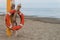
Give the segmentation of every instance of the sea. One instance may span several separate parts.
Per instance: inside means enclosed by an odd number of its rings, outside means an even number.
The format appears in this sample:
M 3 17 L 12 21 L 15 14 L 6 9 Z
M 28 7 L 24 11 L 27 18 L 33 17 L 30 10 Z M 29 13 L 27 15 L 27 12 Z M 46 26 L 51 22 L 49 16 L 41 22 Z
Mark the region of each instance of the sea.
M 21 11 L 24 15 L 31 16 L 44 17 L 56 18 L 60 18 L 60 8 L 21 8 Z M 6 8 L 0 8 L 0 14 L 6 14 Z

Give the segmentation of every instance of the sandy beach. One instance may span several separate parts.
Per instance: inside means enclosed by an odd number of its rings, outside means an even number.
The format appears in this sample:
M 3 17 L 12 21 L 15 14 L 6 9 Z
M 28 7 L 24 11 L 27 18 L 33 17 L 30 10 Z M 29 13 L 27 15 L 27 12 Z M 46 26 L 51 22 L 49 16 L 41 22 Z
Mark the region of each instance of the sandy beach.
M 5 32 L 6 28 L 4 20 L 5 16 L 0 16 L 0 40 L 60 40 L 60 19 L 52 18 L 44 18 L 40 17 L 42 18 L 38 17 L 35 17 L 25 16 L 25 25 L 21 28 L 23 29 L 20 29 L 18 33 L 20 35 L 16 37 L 11 37 L 9 38 L 7 37 Z M 17 19 L 19 23 L 19 18 L 17 18 Z

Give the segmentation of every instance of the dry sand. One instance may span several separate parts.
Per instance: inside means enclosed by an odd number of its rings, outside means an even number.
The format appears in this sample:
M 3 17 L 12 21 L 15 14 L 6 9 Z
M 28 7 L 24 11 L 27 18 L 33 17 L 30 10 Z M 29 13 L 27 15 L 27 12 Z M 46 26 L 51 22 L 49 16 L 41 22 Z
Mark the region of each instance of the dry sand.
M 45 22 L 38 21 L 36 20 L 37 18 L 33 20 L 28 18 L 25 19 L 25 24 L 23 28 L 19 30 L 18 34 L 19 33 L 19 36 L 18 37 L 10 37 L 9 39 L 6 35 L 5 31 L 6 27 L 4 23 L 4 16 L 0 16 L 0 40 L 60 40 L 60 24 L 52 24 L 52 23 L 46 23 L 47 21 Z M 45 20 L 47 20 L 46 18 Z M 18 19 L 19 19 L 19 18 Z M 43 19 L 42 19 L 43 20 Z M 19 20 L 18 20 L 19 21 Z M 52 20 L 51 21 L 52 21 Z M 57 21 L 56 22 L 57 22 Z

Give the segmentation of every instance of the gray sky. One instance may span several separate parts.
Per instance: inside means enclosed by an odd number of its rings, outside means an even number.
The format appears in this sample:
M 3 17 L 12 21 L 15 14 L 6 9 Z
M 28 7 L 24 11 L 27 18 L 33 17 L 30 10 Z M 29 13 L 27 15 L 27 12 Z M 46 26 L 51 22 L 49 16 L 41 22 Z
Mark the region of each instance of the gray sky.
M 0 8 L 5 8 L 6 6 L 6 0 L 0 0 Z
M 60 8 L 60 0 L 17 0 L 16 4 L 19 2 L 21 2 L 22 6 L 26 8 Z
M 23 8 L 60 8 L 60 0 L 16 0 L 16 3 L 14 4 L 18 4 L 21 3 Z M 6 4 L 6 0 L 0 0 L 0 8 L 5 6 Z

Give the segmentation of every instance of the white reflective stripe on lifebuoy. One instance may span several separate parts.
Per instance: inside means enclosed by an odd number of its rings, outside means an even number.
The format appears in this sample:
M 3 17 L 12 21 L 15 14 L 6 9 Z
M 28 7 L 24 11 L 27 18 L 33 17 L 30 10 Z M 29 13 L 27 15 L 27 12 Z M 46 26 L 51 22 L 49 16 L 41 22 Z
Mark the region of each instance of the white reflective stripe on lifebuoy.
M 20 26 L 23 26 L 23 24 L 20 24 Z
M 21 12 L 20 15 L 22 14 Z
M 12 26 L 11 24 L 9 28 L 12 28 Z
M 11 15 L 9 12 L 7 13 L 10 15 Z

